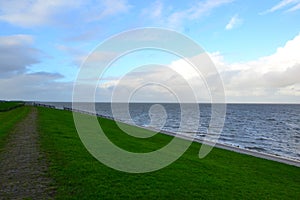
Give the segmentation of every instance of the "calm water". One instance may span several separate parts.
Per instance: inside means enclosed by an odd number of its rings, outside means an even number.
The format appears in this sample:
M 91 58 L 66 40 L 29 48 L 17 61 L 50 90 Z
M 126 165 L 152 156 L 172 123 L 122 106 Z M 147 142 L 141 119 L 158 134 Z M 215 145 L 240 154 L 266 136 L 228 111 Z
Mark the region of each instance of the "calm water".
M 294 159 L 300 160 L 300 104 L 296 105 L 254 104 L 228 104 L 227 107 L 225 124 L 218 141 L 220 143 L 227 144 L 238 147 Z M 147 103 L 134 103 L 129 105 L 129 110 L 132 121 L 128 120 L 128 117 L 122 117 L 126 110 L 125 104 L 117 104 L 119 115 L 114 117 L 122 121 L 135 124 L 141 126 L 157 128 L 173 132 L 179 132 L 181 116 L 180 104 L 159 104 L 164 107 L 165 113 L 157 109 L 157 114 L 152 122 L 148 111 L 155 104 Z M 198 138 L 203 138 L 206 134 L 211 114 L 211 106 L 208 104 L 199 104 L 200 112 L 200 125 L 196 131 Z M 96 103 L 96 113 L 103 115 L 113 117 L 111 109 L 111 104 L 107 103 Z M 60 107 L 71 107 L 71 103 L 46 103 Z M 195 120 L 189 119 L 189 123 L 195 123 Z M 192 110 L 187 112 L 194 112 Z M 180 132 L 185 132 L 181 130 Z

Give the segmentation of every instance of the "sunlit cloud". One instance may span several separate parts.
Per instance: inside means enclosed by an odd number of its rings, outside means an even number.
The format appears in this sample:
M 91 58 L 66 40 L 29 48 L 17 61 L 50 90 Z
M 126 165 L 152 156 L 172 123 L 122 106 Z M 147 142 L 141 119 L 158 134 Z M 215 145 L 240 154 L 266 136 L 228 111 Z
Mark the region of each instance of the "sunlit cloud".
M 276 99 L 275 96 L 284 94 L 286 99 L 290 99 L 288 97 L 296 98 L 296 97 L 300 98 L 299 94 L 300 88 L 300 80 L 298 76 L 300 72 L 300 59 L 297 54 L 300 50 L 300 34 L 288 42 L 283 47 L 279 47 L 273 55 L 258 58 L 260 59 L 239 63 L 227 63 L 221 60 L 216 66 L 220 69 L 221 75 L 223 79 L 227 95 L 229 99 L 235 96 L 241 101 L 243 100 L 243 96 L 251 96 L 262 97 L 259 99 L 264 99 L 263 97 L 273 98 Z

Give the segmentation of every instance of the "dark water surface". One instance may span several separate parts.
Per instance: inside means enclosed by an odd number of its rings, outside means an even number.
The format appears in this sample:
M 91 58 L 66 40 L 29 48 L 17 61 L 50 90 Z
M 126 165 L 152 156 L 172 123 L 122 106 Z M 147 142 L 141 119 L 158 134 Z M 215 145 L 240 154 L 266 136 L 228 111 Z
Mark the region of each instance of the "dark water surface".
M 293 159 L 300 160 L 300 104 L 295 105 L 285 104 L 228 104 L 227 107 L 225 124 L 222 132 L 218 140 L 219 143 L 226 144 L 255 151 L 267 153 Z M 112 117 L 124 122 L 146 127 L 151 127 L 172 132 L 179 132 L 183 134 L 190 134 L 180 129 L 181 111 L 179 104 L 165 103 L 160 104 L 146 103 L 133 103 L 129 104 L 129 111 L 132 121 L 127 118 L 125 114 L 126 110 L 126 104 L 117 104 L 118 115 L 112 115 L 111 107 L 111 103 L 96 103 L 96 110 L 97 114 Z M 211 104 L 199 104 L 200 112 L 200 125 L 195 131 L 198 138 L 203 138 L 206 134 L 211 115 Z M 59 108 L 66 107 L 72 108 L 72 103 L 56 103 L 45 103 Z M 189 119 L 189 123 L 197 123 L 197 120 Z M 188 113 L 195 111 L 191 110 L 184 111 Z M 154 114 L 152 121 L 149 115 Z M 163 107 L 165 109 L 158 109 Z

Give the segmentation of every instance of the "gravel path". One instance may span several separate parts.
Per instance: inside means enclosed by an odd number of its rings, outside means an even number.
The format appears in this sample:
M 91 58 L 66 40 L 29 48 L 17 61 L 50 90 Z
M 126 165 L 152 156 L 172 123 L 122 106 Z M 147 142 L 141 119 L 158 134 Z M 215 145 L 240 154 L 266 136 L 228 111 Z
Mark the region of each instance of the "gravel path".
M 51 186 L 53 182 L 50 178 L 46 176 L 47 170 L 47 164 L 45 160 L 45 157 L 40 150 L 38 141 L 39 137 L 37 130 L 37 109 L 32 107 L 30 113 L 20 122 L 16 126 L 13 132 L 11 133 L 4 150 L 0 155 L 0 199 L 53 199 L 54 195 L 54 190 Z

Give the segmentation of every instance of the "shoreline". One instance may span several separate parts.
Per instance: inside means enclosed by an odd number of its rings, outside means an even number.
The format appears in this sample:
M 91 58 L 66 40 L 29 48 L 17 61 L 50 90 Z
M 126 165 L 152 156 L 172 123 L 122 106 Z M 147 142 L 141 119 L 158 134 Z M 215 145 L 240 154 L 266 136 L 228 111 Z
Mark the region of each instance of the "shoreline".
M 300 167 L 300 161 L 285 157 L 278 156 L 271 154 L 261 152 L 253 151 L 246 149 L 233 146 L 225 144 L 219 143 L 218 142 L 214 144 L 213 142 L 207 141 L 197 138 L 193 138 L 183 134 L 178 133 L 178 134 L 171 132 L 162 130 L 158 130 L 154 128 L 144 127 L 135 125 L 127 124 L 129 125 L 145 129 L 163 134 L 191 141 L 211 146 L 226 150 L 231 151 L 238 153 L 252 156 L 265 159 L 274 161 L 294 166 L 299 167 Z M 119 121 L 123 123 L 125 122 Z

